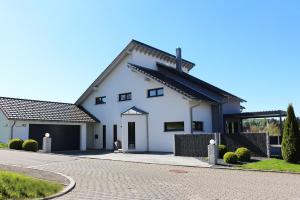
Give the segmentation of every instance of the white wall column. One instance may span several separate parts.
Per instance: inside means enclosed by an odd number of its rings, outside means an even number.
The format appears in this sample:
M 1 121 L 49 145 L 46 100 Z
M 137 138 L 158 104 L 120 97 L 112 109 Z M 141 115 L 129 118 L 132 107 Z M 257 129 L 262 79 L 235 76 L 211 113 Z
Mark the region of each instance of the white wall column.
M 87 129 L 86 124 L 81 124 L 80 129 L 80 149 L 81 151 L 85 151 L 86 150 L 87 136 Z

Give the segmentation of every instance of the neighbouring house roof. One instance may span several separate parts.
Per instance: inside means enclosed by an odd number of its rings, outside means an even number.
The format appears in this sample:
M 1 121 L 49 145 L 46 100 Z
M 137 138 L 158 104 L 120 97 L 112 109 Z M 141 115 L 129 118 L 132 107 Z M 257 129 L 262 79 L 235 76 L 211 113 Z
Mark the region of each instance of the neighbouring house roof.
M 75 104 L 80 105 L 94 89 L 98 87 L 101 83 L 113 70 L 120 62 L 134 50 L 142 52 L 153 56 L 161 59 L 167 62 L 175 64 L 176 62 L 176 56 L 151 46 L 143 43 L 136 40 L 131 40 L 131 41 L 119 54 L 109 65 L 97 78 L 78 99 Z M 192 69 L 195 65 L 195 64 L 191 62 L 184 59 L 182 59 L 182 66 L 187 68 L 188 70 Z
M 149 113 L 145 111 L 134 106 L 125 111 L 120 114 L 122 115 L 144 115 Z
M 0 97 L 0 109 L 9 120 L 27 120 L 50 121 L 74 122 L 78 123 L 97 122 L 99 121 L 93 116 L 77 106 L 73 104 L 54 102 L 42 101 L 22 99 L 2 97 Z
M 275 110 L 273 111 L 267 111 L 251 112 L 237 113 L 229 114 L 225 114 L 224 117 L 226 119 L 243 119 L 260 118 L 264 118 L 279 117 L 283 117 L 287 116 L 287 115 L 286 111 L 279 110 Z

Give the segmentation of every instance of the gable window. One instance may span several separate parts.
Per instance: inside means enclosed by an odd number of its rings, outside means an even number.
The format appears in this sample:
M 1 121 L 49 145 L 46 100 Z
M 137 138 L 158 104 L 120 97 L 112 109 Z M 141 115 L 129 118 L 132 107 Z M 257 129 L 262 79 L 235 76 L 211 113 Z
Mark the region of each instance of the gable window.
M 164 94 L 163 88 L 157 88 L 153 89 L 149 89 L 148 92 L 148 98 L 155 97 L 163 96 Z
M 96 97 L 95 99 L 95 103 L 96 105 L 101 104 L 106 104 L 106 100 L 105 102 L 106 96 L 101 96 L 103 97 Z
M 164 130 L 165 132 L 176 131 L 184 131 L 184 123 L 183 121 L 181 122 L 165 122 L 164 125 Z
M 119 101 L 127 101 L 132 99 L 132 95 L 131 92 L 129 93 L 125 93 L 119 94 Z
M 196 131 L 204 131 L 204 125 L 203 121 L 193 121 L 192 126 L 193 130 Z

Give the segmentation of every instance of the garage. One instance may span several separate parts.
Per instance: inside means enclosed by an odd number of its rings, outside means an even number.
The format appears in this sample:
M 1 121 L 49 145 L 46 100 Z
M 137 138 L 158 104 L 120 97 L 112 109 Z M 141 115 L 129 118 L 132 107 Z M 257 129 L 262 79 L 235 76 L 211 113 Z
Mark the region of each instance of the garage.
M 38 141 L 39 145 L 39 149 L 42 149 L 42 144 L 45 133 L 50 133 L 51 139 L 52 137 L 52 151 L 57 151 L 76 150 L 80 150 L 80 125 L 62 125 L 42 124 L 30 124 L 29 127 L 29 138 Z
M 19 138 L 23 140 L 32 139 L 37 140 L 39 144 L 39 149 L 42 149 L 43 139 L 46 133 L 50 133 L 50 137 L 52 138 L 52 151 L 61 151 L 78 150 L 85 151 L 87 144 L 87 125 L 92 126 L 100 121 L 80 107 L 69 103 L 64 103 L 43 101 L 11 98 L 0 97 L 0 117 L 2 122 L 4 120 L 6 129 L 0 129 L 1 133 L 0 141 L 7 142 L 10 138 Z M 90 135 L 95 133 L 89 132 Z

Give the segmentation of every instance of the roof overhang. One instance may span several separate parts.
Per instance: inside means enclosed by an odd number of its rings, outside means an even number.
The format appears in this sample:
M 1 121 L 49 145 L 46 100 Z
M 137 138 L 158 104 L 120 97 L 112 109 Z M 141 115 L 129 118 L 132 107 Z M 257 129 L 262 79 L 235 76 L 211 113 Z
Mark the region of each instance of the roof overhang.
M 224 119 L 247 119 L 264 118 L 280 117 L 284 117 L 288 115 L 287 114 L 286 111 L 278 110 L 274 110 L 276 111 L 266 111 L 252 112 L 236 113 L 230 114 L 226 114 L 224 115 Z

